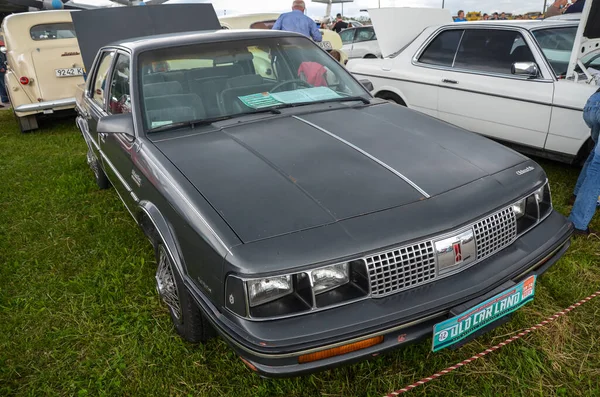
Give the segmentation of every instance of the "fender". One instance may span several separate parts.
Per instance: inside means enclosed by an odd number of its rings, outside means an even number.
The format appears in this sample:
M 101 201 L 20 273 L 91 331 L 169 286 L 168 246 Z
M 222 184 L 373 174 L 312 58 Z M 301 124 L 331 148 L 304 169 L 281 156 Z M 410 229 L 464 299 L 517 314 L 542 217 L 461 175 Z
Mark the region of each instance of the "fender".
M 22 105 L 35 103 L 28 95 L 25 91 L 21 86 L 13 70 L 7 69 L 5 76 L 6 91 L 10 95 L 11 103 L 11 107 L 16 107 Z M 19 116 L 22 117 L 39 113 L 34 111 L 32 112 L 27 112 L 19 113 Z
M 150 233 L 154 230 L 165 245 L 167 251 L 170 256 L 172 261 L 180 275 L 187 277 L 187 273 L 179 245 L 171 226 L 156 206 L 152 203 L 148 201 L 143 200 L 139 202 L 139 210 L 138 223 L 150 239 L 153 245 L 155 244 Z M 149 230 L 145 229 L 144 218 L 148 219 L 153 230 Z

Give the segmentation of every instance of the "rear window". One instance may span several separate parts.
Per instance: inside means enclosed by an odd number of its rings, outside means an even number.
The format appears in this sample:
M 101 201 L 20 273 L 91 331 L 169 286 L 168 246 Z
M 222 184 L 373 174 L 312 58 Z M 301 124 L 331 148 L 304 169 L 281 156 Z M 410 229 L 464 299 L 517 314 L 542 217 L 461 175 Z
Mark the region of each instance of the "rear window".
M 65 39 L 72 38 L 76 38 L 75 29 L 73 23 L 53 23 L 51 24 L 44 24 L 33 26 L 30 30 L 30 35 L 32 39 L 37 41 L 46 40 Z

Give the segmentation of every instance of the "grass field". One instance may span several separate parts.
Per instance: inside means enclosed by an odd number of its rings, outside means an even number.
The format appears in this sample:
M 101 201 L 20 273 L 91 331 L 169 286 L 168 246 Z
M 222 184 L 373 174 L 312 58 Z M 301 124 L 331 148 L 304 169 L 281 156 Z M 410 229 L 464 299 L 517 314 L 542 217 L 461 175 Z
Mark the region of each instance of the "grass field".
M 72 120 L 43 125 L 41 130 L 27 134 L 19 133 L 11 113 L 3 110 L 0 114 L 0 395 L 153 396 L 380 396 L 473 355 L 517 331 L 530 326 L 600 288 L 600 239 L 577 238 L 564 258 L 539 280 L 534 301 L 519 311 L 513 321 L 455 351 L 430 352 L 431 340 L 358 364 L 310 376 L 285 380 L 264 380 L 251 373 L 220 338 L 202 347 L 184 343 L 173 331 L 167 309 L 159 301 L 154 284 L 154 259 L 151 247 L 113 190 L 99 191 L 85 162 L 86 147 Z M 457 396 L 600 396 L 600 297 L 541 330 L 459 370 L 414 390 L 406 395 Z M 541 160 L 549 175 L 556 209 L 566 215 L 570 209 L 563 205 L 575 182 L 579 169 Z

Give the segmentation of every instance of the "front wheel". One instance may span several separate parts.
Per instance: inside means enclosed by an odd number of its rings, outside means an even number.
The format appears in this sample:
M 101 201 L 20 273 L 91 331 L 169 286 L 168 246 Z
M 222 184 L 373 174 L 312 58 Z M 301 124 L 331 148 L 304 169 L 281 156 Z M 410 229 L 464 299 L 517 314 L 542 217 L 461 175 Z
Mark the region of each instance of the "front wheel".
M 185 286 L 168 253 L 162 241 L 156 249 L 157 260 L 156 281 L 156 288 L 162 300 L 168 307 L 170 315 L 177 333 L 185 340 L 192 343 L 205 342 L 215 336 L 215 331 L 196 304 Z

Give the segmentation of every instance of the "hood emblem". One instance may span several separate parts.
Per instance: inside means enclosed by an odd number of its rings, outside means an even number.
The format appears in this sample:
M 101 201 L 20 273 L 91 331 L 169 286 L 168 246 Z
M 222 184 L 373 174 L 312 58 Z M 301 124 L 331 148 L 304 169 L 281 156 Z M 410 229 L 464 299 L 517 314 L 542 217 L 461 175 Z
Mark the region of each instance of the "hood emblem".
M 62 57 L 67 56 L 75 56 L 80 55 L 80 52 L 63 52 L 65 53 L 61 54 Z
M 534 170 L 535 168 L 531 166 L 529 166 L 524 169 L 516 171 L 517 176 L 518 175 L 522 175 L 529 172 Z

